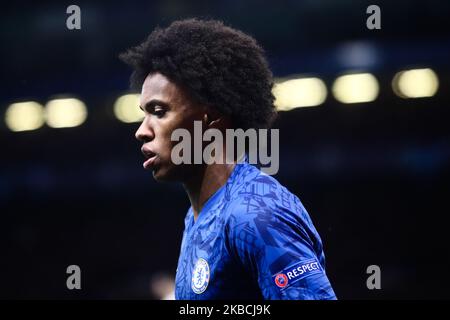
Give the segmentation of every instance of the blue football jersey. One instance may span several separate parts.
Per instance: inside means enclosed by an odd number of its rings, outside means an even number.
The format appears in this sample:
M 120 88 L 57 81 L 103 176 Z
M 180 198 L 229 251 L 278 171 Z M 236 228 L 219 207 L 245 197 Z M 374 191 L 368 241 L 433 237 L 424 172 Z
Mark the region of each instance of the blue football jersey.
M 321 240 L 307 212 L 298 198 L 291 193 L 274 178 L 245 161 L 236 165 L 226 184 L 219 189 L 208 199 L 195 222 L 192 207 L 188 211 L 185 220 L 185 225 L 176 275 L 175 294 L 176 299 L 189 300 L 222 299 L 337 299 L 325 271 L 325 259 Z

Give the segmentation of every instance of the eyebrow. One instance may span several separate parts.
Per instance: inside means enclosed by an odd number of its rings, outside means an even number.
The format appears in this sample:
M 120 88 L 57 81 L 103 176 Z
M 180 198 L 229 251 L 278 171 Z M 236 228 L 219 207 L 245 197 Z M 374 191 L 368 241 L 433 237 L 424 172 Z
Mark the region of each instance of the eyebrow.
M 169 106 L 169 104 L 160 100 L 156 99 L 153 99 L 149 101 L 142 106 L 140 104 L 139 108 L 143 111 L 149 108 L 152 108 L 156 106 L 157 105 L 168 108 Z

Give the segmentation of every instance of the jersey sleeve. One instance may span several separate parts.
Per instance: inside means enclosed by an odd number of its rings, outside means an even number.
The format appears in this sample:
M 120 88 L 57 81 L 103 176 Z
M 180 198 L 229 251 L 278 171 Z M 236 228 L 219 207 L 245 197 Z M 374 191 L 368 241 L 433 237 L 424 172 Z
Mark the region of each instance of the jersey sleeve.
M 230 252 L 247 273 L 256 281 L 265 300 L 330 300 L 337 299 L 324 269 L 324 256 L 320 238 L 306 212 L 290 212 L 284 208 L 272 208 L 262 205 L 250 210 L 246 206 L 237 205 L 230 216 L 227 227 L 227 233 Z

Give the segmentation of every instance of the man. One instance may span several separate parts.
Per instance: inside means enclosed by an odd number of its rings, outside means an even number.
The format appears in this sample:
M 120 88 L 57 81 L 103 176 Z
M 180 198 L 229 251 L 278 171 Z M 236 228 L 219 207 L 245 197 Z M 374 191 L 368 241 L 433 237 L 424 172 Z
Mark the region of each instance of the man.
M 225 26 L 220 22 L 191 19 L 173 22 L 168 28 L 154 30 L 146 41 L 122 55 L 122 59 L 134 68 L 131 80 L 133 86 L 141 90 L 140 106 L 146 115 L 135 135 L 143 143 L 142 152 L 145 157 L 144 168 L 150 170 L 157 181 L 177 181 L 183 184 L 191 204 L 185 219 L 185 227 L 177 270 L 175 295 L 177 299 L 335 299 L 335 295 L 325 272 L 324 255 L 321 240 L 300 200 L 273 178 L 263 173 L 247 161 L 217 162 L 210 164 L 174 164 L 172 151 L 177 143 L 170 138 L 175 129 L 185 129 L 192 134 L 195 121 L 201 121 L 204 130 L 216 129 L 223 133 L 227 129 L 269 128 L 276 114 L 273 104 L 272 77 L 262 49 L 253 38 L 241 32 Z

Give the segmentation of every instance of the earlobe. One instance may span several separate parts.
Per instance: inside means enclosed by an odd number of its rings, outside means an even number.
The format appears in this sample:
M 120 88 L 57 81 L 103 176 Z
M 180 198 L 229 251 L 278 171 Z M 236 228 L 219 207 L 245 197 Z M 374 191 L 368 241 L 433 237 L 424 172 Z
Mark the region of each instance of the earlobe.
M 211 119 L 209 115 L 205 113 L 203 119 L 203 125 L 205 129 L 206 130 L 210 129 L 211 125 L 210 126 L 211 122 Z
M 223 115 L 213 110 L 209 110 L 208 112 L 205 112 L 203 119 L 205 126 L 209 128 L 218 128 L 224 125 L 224 122 L 225 120 Z
M 210 121 L 209 118 L 209 117 L 207 113 L 205 113 L 203 119 L 204 124 L 207 126 L 209 126 Z

